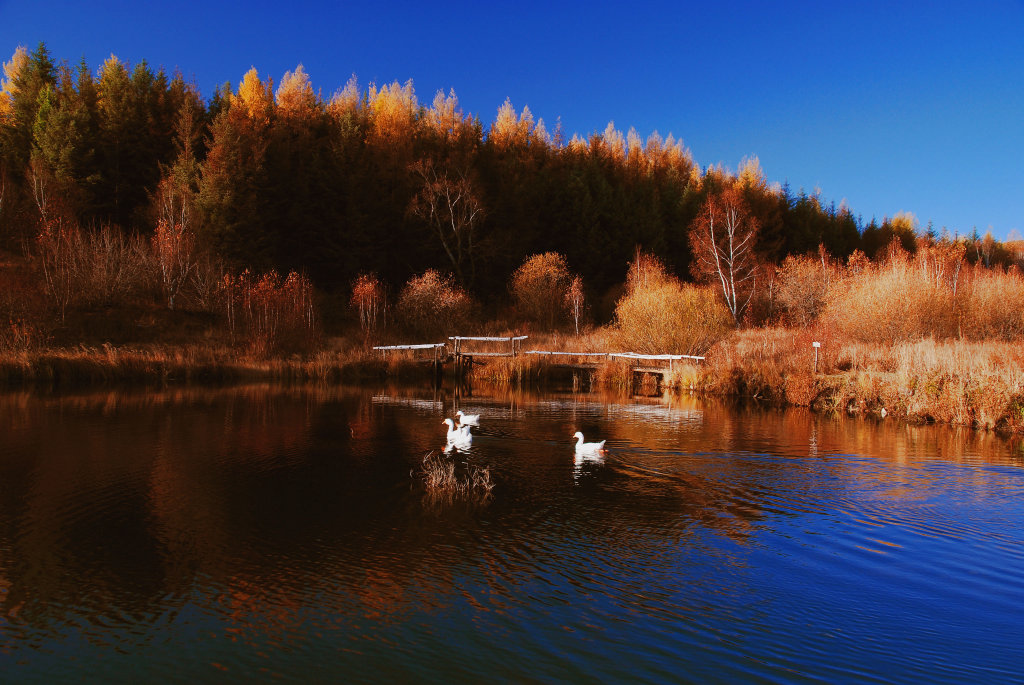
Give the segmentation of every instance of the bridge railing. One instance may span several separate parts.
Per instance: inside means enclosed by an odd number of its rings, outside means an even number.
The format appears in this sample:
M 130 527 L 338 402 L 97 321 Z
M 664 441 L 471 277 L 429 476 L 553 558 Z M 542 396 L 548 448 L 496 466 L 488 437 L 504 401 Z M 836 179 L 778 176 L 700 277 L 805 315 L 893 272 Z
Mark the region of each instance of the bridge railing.
M 427 344 L 419 344 L 397 345 L 374 346 L 372 349 L 381 351 L 394 350 L 414 350 L 427 349 L 442 348 L 446 346 L 446 343 L 431 343 Z
M 529 337 L 524 335 L 522 336 L 506 336 L 502 337 L 486 336 L 449 336 L 449 340 L 454 342 L 454 353 L 457 359 L 464 356 L 471 357 L 513 357 L 522 352 L 522 341 Z M 511 345 L 509 352 L 490 352 L 472 351 L 463 349 L 463 344 L 465 341 L 510 343 Z
M 579 359 L 603 358 L 608 359 L 616 358 L 634 361 L 646 361 L 667 362 L 670 371 L 675 361 L 690 360 L 701 363 L 707 359 L 703 356 L 676 354 L 644 354 L 632 352 L 580 352 L 574 351 L 522 350 L 522 342 L 529 336 L 452 336 L 448 338 L 453 344 L 453 354 L 457 363 L 461 363 L 462 359 L 466 358 L 467 363 L 474 357 L 514 357 L 520 354 L 554 357 L 563 357 Z M 443 342 L 439 343 L 392 345 L 373 346 L 373 349 L 383 352 L 394 350 L 432 350 L 435 361 L 449 344 Z M 511 343 L 511 349 L 506 352 L 480 352 L 462 349 L 464 341 Z

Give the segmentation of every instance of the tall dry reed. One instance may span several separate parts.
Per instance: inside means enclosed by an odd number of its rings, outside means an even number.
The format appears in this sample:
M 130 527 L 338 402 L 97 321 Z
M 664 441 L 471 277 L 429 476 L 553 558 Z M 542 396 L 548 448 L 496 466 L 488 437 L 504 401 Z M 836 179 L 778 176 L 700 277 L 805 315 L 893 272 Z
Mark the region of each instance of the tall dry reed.
M 494 488 L 494 483 L 488 468 L 471 465 L 461 472 L 457 469 L 455 461 L 441 454 L 429 452 L 422 459 L 421 476 L 428 492 L 455 496 L 460 495 L 477 495 L 488 496 Z

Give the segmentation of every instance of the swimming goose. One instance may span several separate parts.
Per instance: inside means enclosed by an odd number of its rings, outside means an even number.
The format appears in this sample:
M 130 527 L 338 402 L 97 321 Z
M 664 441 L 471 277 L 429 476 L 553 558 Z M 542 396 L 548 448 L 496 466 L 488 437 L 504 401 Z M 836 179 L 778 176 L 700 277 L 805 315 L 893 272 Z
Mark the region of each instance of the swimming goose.
M 597 454 L 603 451 L 606 440 L 588 443 L 583 442 L 584 438 L 583 434 L 581 432 L 577 431 L 573 436 L 576 440 L 575 450 L 577 454 Z
M 459 426 L 472 425 L 479 425 L 480 414 L 465 414 L 460 410 L 456 412 L 456 416 L 459 417 Z
M 448 426 L 447 435 L 447 441 L 449 444 L 462 445 L 469 445 L 472 441 L 472 435 L 468 426 L 463 426 L 455 429 L 453 419 L 447 418 L 442 422 Z

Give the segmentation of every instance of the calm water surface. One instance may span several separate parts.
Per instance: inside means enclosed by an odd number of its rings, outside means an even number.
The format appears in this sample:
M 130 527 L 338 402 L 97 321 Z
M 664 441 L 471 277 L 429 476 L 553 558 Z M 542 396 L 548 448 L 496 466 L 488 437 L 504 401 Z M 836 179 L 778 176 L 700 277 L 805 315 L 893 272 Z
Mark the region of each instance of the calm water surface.
M 264 387 L 47 397 L 24 393 L 0 395 L 0 679 L 4 682 L 402 682 L 1021 682 L 1024 678 L 1024 464 L 1020 445 L 990 434 L 672 399 L 649 400 L 581 394 L 503 394 Z M 447 455 L 460 467 L 488 467 L 496 485 L 490 497 L 438 497 L 424 491 L 418 468 L 425 453 L 444 447 L 443 418 L 452 414 L 460 408 L 484 415 L 471 450 Z M 570 436 L 575 431 L 609 442 L 605 458 L 576 463 Z

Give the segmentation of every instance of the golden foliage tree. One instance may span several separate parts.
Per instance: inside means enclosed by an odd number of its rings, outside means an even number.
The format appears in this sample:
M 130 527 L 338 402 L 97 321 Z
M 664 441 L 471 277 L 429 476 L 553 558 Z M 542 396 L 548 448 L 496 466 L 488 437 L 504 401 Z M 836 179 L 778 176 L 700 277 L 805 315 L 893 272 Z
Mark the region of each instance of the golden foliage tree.
M 625 163 L 627 146 L 626 140 L 622 133 L 615 128 L 614 122 L 609 122 L 605 130 L 599 139 L 596 140 L 602 150 L 614 160 L 621 163 Z
M 277 110 L 283 117 L 304 118 L 310 116 L 315 112 L 318 105 L 317 99 L 308 76 L 300 63 L 294 72 L 286 72 L 279 85 L 276 95 Z
M 263 129 L 269 125 L 274 109 L 273 84 L 271 78 L 264 82 L 259 78 L 258 72 L 255 67 L 251 67 L 244 76 L 232 101 L 233 108 L 245 113 L 257 129 Z
M 529 108 L 525 106 L 521 114 L 518 116 L 509 98 L 498 109 L 497 116 L 489 131 L 488 140 L 500 149 L 520 148 L 529 146 L 534 128 L 534 120 Z
M 18 92 L 17 80 L 28 64 L 29 60 L 27 49 L 23 46 L 18 46 L 12 56 L 11 60 L 3 63 L 4 78 L 0 83 L 0 125 L 12 125 L 10 119 L 14 116 L 13 101 Z
M 370 141 L 378 145 L 392 147 L 399 143 L 406 144 L 410 142 L 417 118 L 419 108 L 412 81 L 408 80 L 403 86 L 396 81 L 379 88 L 371 84 L 368 95 L 368 104 L 371 120 Z
M 359 109 L 361 105 L 361 98 L 358 86 L 358 81 L 355 75 L 352 75 L 344 87 L 335 93 L 331 98 L 327 105 L 327 111 L 336 119 L 340 119 L 347 115 L 354 115 Z
M 440 90 L 436 93 L 431 108 L 426 111 L 426 122 L 432 131 L 445 142 L 453 143 L 460 138 L 464 129 L 471 123 L 471 118 L 461 110 L 455 91 L 452 89 L 447 96 Z

